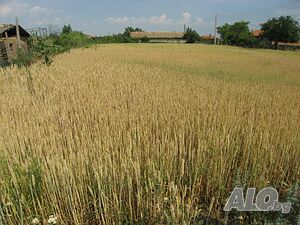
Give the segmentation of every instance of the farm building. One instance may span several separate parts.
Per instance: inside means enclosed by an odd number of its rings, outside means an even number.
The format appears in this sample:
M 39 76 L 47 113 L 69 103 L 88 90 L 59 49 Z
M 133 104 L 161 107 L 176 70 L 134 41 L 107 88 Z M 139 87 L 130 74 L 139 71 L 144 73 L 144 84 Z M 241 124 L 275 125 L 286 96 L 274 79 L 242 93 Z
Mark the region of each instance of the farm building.
M 17 56 L 17 52 L 19 48 L 24 51 L 28 51 L 29 45 L 29 40 L 30 34 L 24 29 L 20 26 L 18 26 L 18 30 L 16 25 L 8 24 L 0 24 L 0 65 L 9 62 Z M 19 39 L 17 34 L 18 33 L 19 30 Z
M 279 46 L 277 46 L 279 50 L 295 50 L 299 51 L 300 49 L 300 42 L 291 43 L 279 42 L 277 44 Z M 263 31 L 261 30 L 253 30 L 252 33 L 253 36 L 258 39 L 262 39 L 263 37 Z M 276 46 L 276 41 L 275 43 L 273 40 L 272 45 L 275 46 Z
M 205 35 L 201 36 L 202 39 L 207 40 L 214 40 L 215 38 L 215 36 L 210 34 L 209 35 Z
M 209 35 L 205 35 L 201 36 L 202 42 L 210 44 L 213 44 L 215 40 L 215 36 L 210 34 Z M 218 43 L 219 41 L 218 37 L 217 39 L 216 39 Z
M 133 38 L 139 39 L 143 38 L 147 38 L 151 43 L 178 43 L 185 42 L 184 37 L 184 33 L 182 32 L 131 32 L 130 35 Z
M 278 49 L 281 50 L 291 50 L 300 51 L 300 42 L 292 43 L 278 42 Z M 275 45 L 275 42 L 272 42 L 273 45 Z
M 253 37 L 257 38 L 261 38 L 263 34 L 263 31 L 261 30 L 252 30 L 252 32 L 251 32 Z

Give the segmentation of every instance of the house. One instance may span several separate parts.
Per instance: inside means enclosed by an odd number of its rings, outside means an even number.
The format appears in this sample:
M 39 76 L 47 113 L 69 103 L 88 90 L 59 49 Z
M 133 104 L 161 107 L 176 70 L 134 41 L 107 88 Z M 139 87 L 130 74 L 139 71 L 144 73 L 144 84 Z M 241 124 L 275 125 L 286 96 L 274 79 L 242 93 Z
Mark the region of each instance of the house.
M 202 42 L 210 44 L 213 44 L 215 40 L 215 36 L 210 34 L 209 35 L 205 35 L 201 36 L 201 38 Z M 219 41 L 217 38 L 217 43 Z
M 215 36 L 210 34 L 208 35 L 204 35 L 200 37 L 204 40 L 213 40 L 214 42 Z
M 277 48 L 281 50 L 300 50 L 300 42 L 292 43 L 278 42 L 277 44 Z M 251 32 L 253 36 L 257 39 L 263 40 L 263 31 L 261 30 L 254 30 Z M 273 41 L 271 44 L 274 46 L 276 46 L 276 42 Z
M 251 32 L 253 37 L 257 38 L 261 38 L 263 35 L 263 31 L 261 30 L 252 30 L 252 32 Z
M 279 42 L 278 43 L 278 49 L 281 50 L 289 50 L 300 51 L 300 42 L 291 43 Z M 272 45 L 276 45 L 276 43 L 274 42 L 272 42 Z
M 184 32 L 130 32 L 130 37 L 133 38 L 139 39 L 146 38 L 148 39 L 150 43 L 183 43 L 185 42 L 184 37 Z
M 30 34 L 24 29 L 20 26 L 18 26 L 18 30 L 16 25 L 8 24 L 0 24 L 0 65 L 5 63 L 10 62 L 15 58 L 17 57 L 18 49 L 20 49 L 25 52 L 28 51 L 29 45 L 29 40 Z M 18 33 L 19 31 L 19 36 L 17 35 Z

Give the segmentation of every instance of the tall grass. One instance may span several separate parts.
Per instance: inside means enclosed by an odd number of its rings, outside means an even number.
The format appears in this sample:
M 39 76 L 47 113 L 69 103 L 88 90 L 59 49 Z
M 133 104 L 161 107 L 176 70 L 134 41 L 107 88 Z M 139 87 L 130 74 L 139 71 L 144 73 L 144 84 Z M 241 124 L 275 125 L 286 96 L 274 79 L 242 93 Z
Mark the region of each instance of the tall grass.
M 36 217 L 45 222 L 49 215 L 57 215 L 60 224 L 183 224 L 200 223 L 197 218 L 216 218 L 222 220 L 224 216 L 222 209 L 236 182 L 236 175 L 240 174 L 246 186 L 260 188 L 271 186 L 280 190 L 282 196 L 300 177 L 300 90 L 299 63 L 300 55 L 296 53 L 247 50 L 226 47 L 173 45 L 103 45 L 93 49 L 78 49 L 56 57 L 51 67 L 38 64 L 22 69 L 13 68 L 0 70 L 0 222 L 11 225 L 28 224 Z

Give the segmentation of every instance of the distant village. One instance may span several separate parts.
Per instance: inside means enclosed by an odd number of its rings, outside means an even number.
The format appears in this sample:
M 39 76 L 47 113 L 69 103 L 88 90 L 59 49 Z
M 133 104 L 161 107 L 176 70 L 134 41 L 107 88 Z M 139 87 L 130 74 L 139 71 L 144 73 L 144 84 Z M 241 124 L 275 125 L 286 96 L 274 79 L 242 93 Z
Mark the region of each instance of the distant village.
M 26 29 L 19 25 L 17 19 L 16 24 L 0 24 L 0 64 L 7 62 L 11 62 L 18 54 L 18 50 L 25 52 L 29 51 L 30 47 L 30 37 L 45 38 L 50 35 L 46 28 L 40 28 Z M 136 42 L 143 42 L 143 39 L 147 39 L 147 43 L 186 43 L 186 36 L 185 38 L 186 31 L 186 27 L 184 27 L 184 32 L 147 32 L 140 30 L 136 31 L 132 31 L 128 33 L 129 37 L 135 40 L 140 40 Z M 199 36 L 201 43 L 210 44 L 224 44 L 222 38 L 218 37 L 216 30 L 214 35 L 210 34 Z M 300 42 L 293 43 L 283 42 L 277 42 L 279 49 L 287 49 L 300 50 Z M 251 33 L 254 38 L 258 40 L 263 38 L 263 30 L 252 30 Z M 101 40 L 101 37 L 98 37 L 80 32 L 83 35 L 88 39 L 93 40 Z M 273 46 L 276 43 L 272 43 Z

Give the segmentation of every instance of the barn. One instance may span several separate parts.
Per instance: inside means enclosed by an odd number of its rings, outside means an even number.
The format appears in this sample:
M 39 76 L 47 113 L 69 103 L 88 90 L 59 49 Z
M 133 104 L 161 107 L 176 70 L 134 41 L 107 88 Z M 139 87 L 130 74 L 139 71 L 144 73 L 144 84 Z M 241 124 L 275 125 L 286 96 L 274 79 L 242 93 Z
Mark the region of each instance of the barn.
M 184 37 L 184 33 L 182 32 L 131 32 L 130 34 L 131 38 L 139 39 L 146 38 L 152 43 L 178 43 L 185 42 Z
M 0 65 L 13 61 L 11 60 L 17 57 L 18 49 L 20 49 L 25 52 L 28 51 L 29 47 L 29 39 L 30 35 L 25 29 L 18 25 L 18 28 L 16 25 L 8 24 L 0 24 Z

